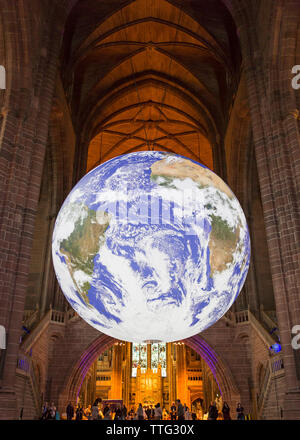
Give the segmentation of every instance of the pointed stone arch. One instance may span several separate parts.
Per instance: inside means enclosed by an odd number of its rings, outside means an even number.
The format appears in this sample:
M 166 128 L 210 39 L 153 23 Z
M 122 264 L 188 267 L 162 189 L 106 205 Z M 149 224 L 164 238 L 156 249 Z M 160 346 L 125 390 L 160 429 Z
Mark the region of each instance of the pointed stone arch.
M 112 346 L 116 341 L 116 340 L 111 337 L 104 334 L 102 334 L 90 343 L 84 347 L 83 351 L 79 359 L 74 359 L 73 365 L 70 373 L 67 377 L 63 387 L 62 391 L 59 396 L 59 408 L 65 408 L 68 401 L 75 403 L 79 393 L 81 386 L 86 375 L 88 371 L 99 355 L 106 350 Z
M 195 336 L 183 341 L 201 356 L 209 367 L 216 381 L 223 399 L 228 402 L 235 402 L 240 394 L 236 381 L 230 368 L 227 362 L 223 358 L 220 353 L 215 350 L 201 335 L 195 335 Z
M 74 359 L 70 372 L 67 376 L 60 393 L 58 397 L 59 407 L 62 409 L 66 407 L 68 401 L 75 403 L 80 391 L 81 385 L 88 371 L 101 353 L 109 348 L 118 341 L 106 335 L 102 334 L 91 342 L 87 343 L 82 347 L 82 351 L 79 359 Z M 209 367 L 218 385 L 220 392 L 223 397 L 230 405 L 234 405 L 239 400 L 240 394 L 235 380 L 231 370 L 226 362 L 218 352 L 200 335 L 195 336 L 183 341 L 187 345 L 197 352 L 202 357 Z

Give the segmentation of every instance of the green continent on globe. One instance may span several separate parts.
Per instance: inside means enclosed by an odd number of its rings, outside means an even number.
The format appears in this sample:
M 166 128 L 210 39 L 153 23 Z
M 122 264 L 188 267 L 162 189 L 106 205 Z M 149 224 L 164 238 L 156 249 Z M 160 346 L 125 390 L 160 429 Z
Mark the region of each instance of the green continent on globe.
M 80 217 L 75 223 L 73 231 L 67 239 L 62 240 L 60 247 L 60 251 L 65 257 L 68 269 L 79 294 L 80 294 L 87 305 L 89 303 L 88 292 L 91 286 L 91 281 L 94 269 L 94 259 L 105 239 L 104 234 L 109 225 L 110 217 L 108 213 L 99 211 L 97 212 L 84 206 L 87 216 L 83 219 Z
M 215 174 L 209 169 L 202 167 L 187 159 L 182 158 L 175 160 L 170 160 L 166 158 L 154 163 L 151 167 L 151 178 L 160 185 L 175 188 L 174 179 L 184 179 L 189 178 L 198 184 L 199 188 L 212 187 L 216 188 L 219 192 L 225 194 L 229 199 L 233 199 L 234 195 L 228 186 Z M 233 229 L 228 225 L 227 221 L 218 216 L 210 214 L 211 222 L 211 230 L 209 242 L 210 256 L 210 276 L 212 277 L 215 272 L 220 272 L 226 269 L 228 263 L 230 264 L 233 260 L 233 252 L 235 251 L 239 241 L 241 222 L 237 228 Z M 210 209 L 214 208 L 208 203 L 207 208 Z M 159 178 L 164 178 L 160 183 Z

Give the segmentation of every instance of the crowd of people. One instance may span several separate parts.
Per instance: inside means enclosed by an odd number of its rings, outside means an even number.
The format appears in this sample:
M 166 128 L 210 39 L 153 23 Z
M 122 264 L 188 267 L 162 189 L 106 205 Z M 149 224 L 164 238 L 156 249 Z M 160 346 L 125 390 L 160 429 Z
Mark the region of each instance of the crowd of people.
M 60 414 L 53 401 L 50 405 L 47 401 L 43 406 L 42 411 L 41 419 L 44 420 L 60 420 Z
M 223 404 L 221 412 L 218 408 L 215 401 L 212 401 L 210 407 L 209 405 L 208 413 L 205 415 L 204 419 L 211 420 L 231 420 L 230 409 L 229 404 L 225 401 Z M 245 420 L 246 418 L 245 414 L 244 413 L 244 409 L 241 405 L 240 403 L 237 404 L 236 413 L 236 419 L 239 420 Z
M 140 403 L 136 412 L 133 407 L 129 413 L 129 419 L 134 420 L 134 419 L 143 420 L 192 420 L 192 415 L 189 409 L 185 403 L 183 406 L 179 399 L 175 402 L 177 403 L 172 403 L 171 407 L 169 412 L 165 407 L 162 408 L 158 402 L 155 406 L 152 405 L 144 406 Z
M 179 399 L 172 403 L 170 410 L 161 407 L 159 402 L 155 405 L 142 405 L 140 402 L 136 409 L 133 407 L 128 411 L 125 405 L 110 404 L 98 398 L 93 404 L 85 408 L 79 403 L 75 409 L 70 401 L 65 412 L 66 420 L 176 420 L 181 421 L 198 419 L 197 414 L 189 409 L 186 404 L 182 404 Z M 226 401 L 224 402 L 221 411 L 217 406 L 216 402 L 212 401 L 207 412 L 203 417 L 204 420 L 231 420 L 230 408 Z M 61 416 L 54 403 L 49 404 L 46 402 L 43 406 L 41 420 L 60 420 Z M 236 420 L 245 420 L 244 408 L 238 402 L 236 410 Z
M 93 404 L 84 409 L 82 405 L 79 404 L 75 410 L 71 402 L 68 405 L 66 409 L 66 415 L 68 420 L 84 420 L 82 419 L 91 420 L 171 420 L 191 420 L 192 416 L 187 406 L 181 404 L 180 400 L 178 400 L 172 404 L 170 411 L 163 407 L 158 403 L 155 405 L 142 405 L 140 402 L 136 409 L 133 407 L 128 411 L 125 405 L 116 405 L 114 404 L 110 405 L 107 403 L 102 404 L 101 399 L 97 399 Z

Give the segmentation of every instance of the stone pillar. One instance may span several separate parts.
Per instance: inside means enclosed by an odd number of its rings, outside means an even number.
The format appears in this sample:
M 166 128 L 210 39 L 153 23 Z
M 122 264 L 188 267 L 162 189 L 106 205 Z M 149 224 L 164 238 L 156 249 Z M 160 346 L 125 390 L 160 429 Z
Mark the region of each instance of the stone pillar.
M 163 381 L 161 369 L 161 365 L 159 363 L 157 373 L 156 372 L 157 377 L 157 388 L 156 388 L 158 391 L 157 396 L 158 394 L 158 403 L 160 403 L 160 406 L 163 407 Z M 154 385 L 153 383 L 153 387 L 154 389 Z
M 286 391 L 284 410 L 284 419 L 300 419 L 300 352 L 291 347 L 292 327 L 300 324 L 300 299 L 299 295 L 300 275 L 299 267 L 300 249 L 300 200 L 299 196 L 300 180 L 300 153 L 299 112 L 299 91 L 292 89 L 292 68 L 297 62 L 298 33 L 300 18 L 299 0 L 272 2 L 272 9 L 264 11 L 264 27 L 267 31 L 267 44 L 262 47 L 266 39 L 261 37 L 262 27 L 258 29 L 258 20 L 247 0 L 231 1 L 234 6 L 233 11 L 241 41 L 242 52 L 246 74 L 254 142 L 266 230 L 276 308 L 284 360 Z
M 137 370 L 136 380 L 135 397 L 135 404 L 134 406 L 136 410 L 138 406 L 141 401 L 141 369 L 140 365 L 138 365 Z
M 181 399 L 180 400 L 182 404 L 188 403 L 188 393 L 187 382 L 186 359 L 186 348 L 184 344 L 180 343 L 176 346 L 176 370 L 177 374 L 176 375 L 177 395 L 177 399 Z
M 40 3 L 34 0 L 30 3 L 30 9 L 21 3 L 2 0 L 0 13 L 5 36 L 8 63 L 6 67 L 8 81 L 3 102 L 4 108 L 1 109 L 5 116 L 2 122 L 0 144 L 0 235 L 0 324 L 7 328 L 7 347 L 0 393 L 0 418 L 7 419 L 16 418 L 18 413 L 15 391 L 15 383 L 16 367 L 29 268 L 30 258 L 45 150 L 47 140 L 49 116 L 57 72 L 58 62 L 66 13 L 57 10 L 58 1 L 54 1 L 46 8 L 39 9 Z M 32 15 L 43 13 L 47 14 L 47 20 L 32 21 Z
M 56 216 L 51 217 L 53 218 L 49 218 L 48 234 L 47 241 L 46 253 L 44 265 L 44 274 L 41 291 L 42 289 L 41 297 L 40 302 L 41 300 L 40 309 L 40 318 L 43 317 L 47 309 L 47 291 L 49 284 L 49 277 L 51 273 L 52 257 L 52 237 Z M 52 304 L 53 308 L 57 309 L 55 304 Z
M 151 369 L 151 344 L 147 344 L 147 369 Z
M 125 348 L 124 346 L 126 363 L 125 362 L 124 378 L 123 399 L 125 405 L 128 411 L 129 405 L 129 397 L 131 385 L 131 350 L 132 344 L 127 342 L 125 342 Z
M 111 399 L 120 400 L 122 399 L 122 345 L 118 343 L 117 342 L 115 346 L 114 344 L 113 355 L 112 367 L 111 384 L 110 397 Z
M 174 346 L 172 343 L 168 343 L 167 346 L 167 376 L 169 392 L 169 405 L 170 407 L 174 401 L 175 403 L 176 397 L 176 374 L 174 374 L 173 356 L 172 351 Z
M 91 386 L 90 399 L 92 405 L 96 398 L 96 388 L 97 370 L 97 361 L 96 361 L 93 366 L 93 370 Z
M 211 402 L 211 395 L 210 397 L 211 391 L 210 392 L 211 387 L 211 384 L 209 378 L 209 370 L 207 365 L 203 359 L 201 358 L 202 377 L 203 379 L 203 408 L 204 412 L 208 412 L 207 411 Z

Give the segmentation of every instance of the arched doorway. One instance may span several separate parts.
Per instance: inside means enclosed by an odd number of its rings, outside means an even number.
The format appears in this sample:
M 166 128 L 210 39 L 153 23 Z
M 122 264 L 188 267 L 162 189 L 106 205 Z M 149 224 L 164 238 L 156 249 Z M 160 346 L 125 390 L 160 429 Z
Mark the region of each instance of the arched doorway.
M 207 410 L 210 400 L 221 397 L 228 402 L 234 402 L 239 394 L 231 372 L 222 358 L 202 337 L 198 335 L 188 340 L 177 343 L 167 344 L 167 360 L 166 381 L 161 375 L 160 365 L 158 371 L 151 369 L 151 363 L 144 373 L 144 381 L 156 381 L 158 393 L 154 394 L 147 393 L 147 386 L 141 391 L 137 386 L 142 377 L 139 365 L 137 375 L 134 379 L 131 374 L 132 370 L 131 356 L 132 344 L 117 341 L 102 335 L 85 348 L 79 359 L 73 363 L 73 369 L 69 373 L 63 389 L 59 396 L 59 406 L 64 409 L 68 400 L 76 404 L 80 395 L 82 403 L 92 404 L 92 401 L 87 402 L 85 391 L 87 388 L 90 400 L 95 398 L 124 400 L 127 407 L 133 407 L 140 403 L 144 405 L 155 405 L 159 400 L 168 410 L 175 399 L 179 398 L 190 407 L 197 399 L 207 400 L 206 405 L 202 410 Z M 203 383 L 209 383 L 209 399 L 203 391 Z M 92 377 L 94 378 L 94 393 L 88 388 Z M 105 366 L 97 371 L 97 364 Z M 176 366 L 173 371 L 168 363 Z M 108 367 L 108 359 L 110 355 L 111 360 Z M 157 385 L 157 381 L 161 381 L 161 385 Z M 148 390 L 153 390 L 152 385 Z M 96 393 L 96 381 L 98 387 Z
M 203 398 L 199 397 L 192 401 L 191 408 L 192 412 L 195 413 L 196 413 L 197 419 L 202 419 L 205 411 L 204 412 L 203 401 L 204 403 Z

